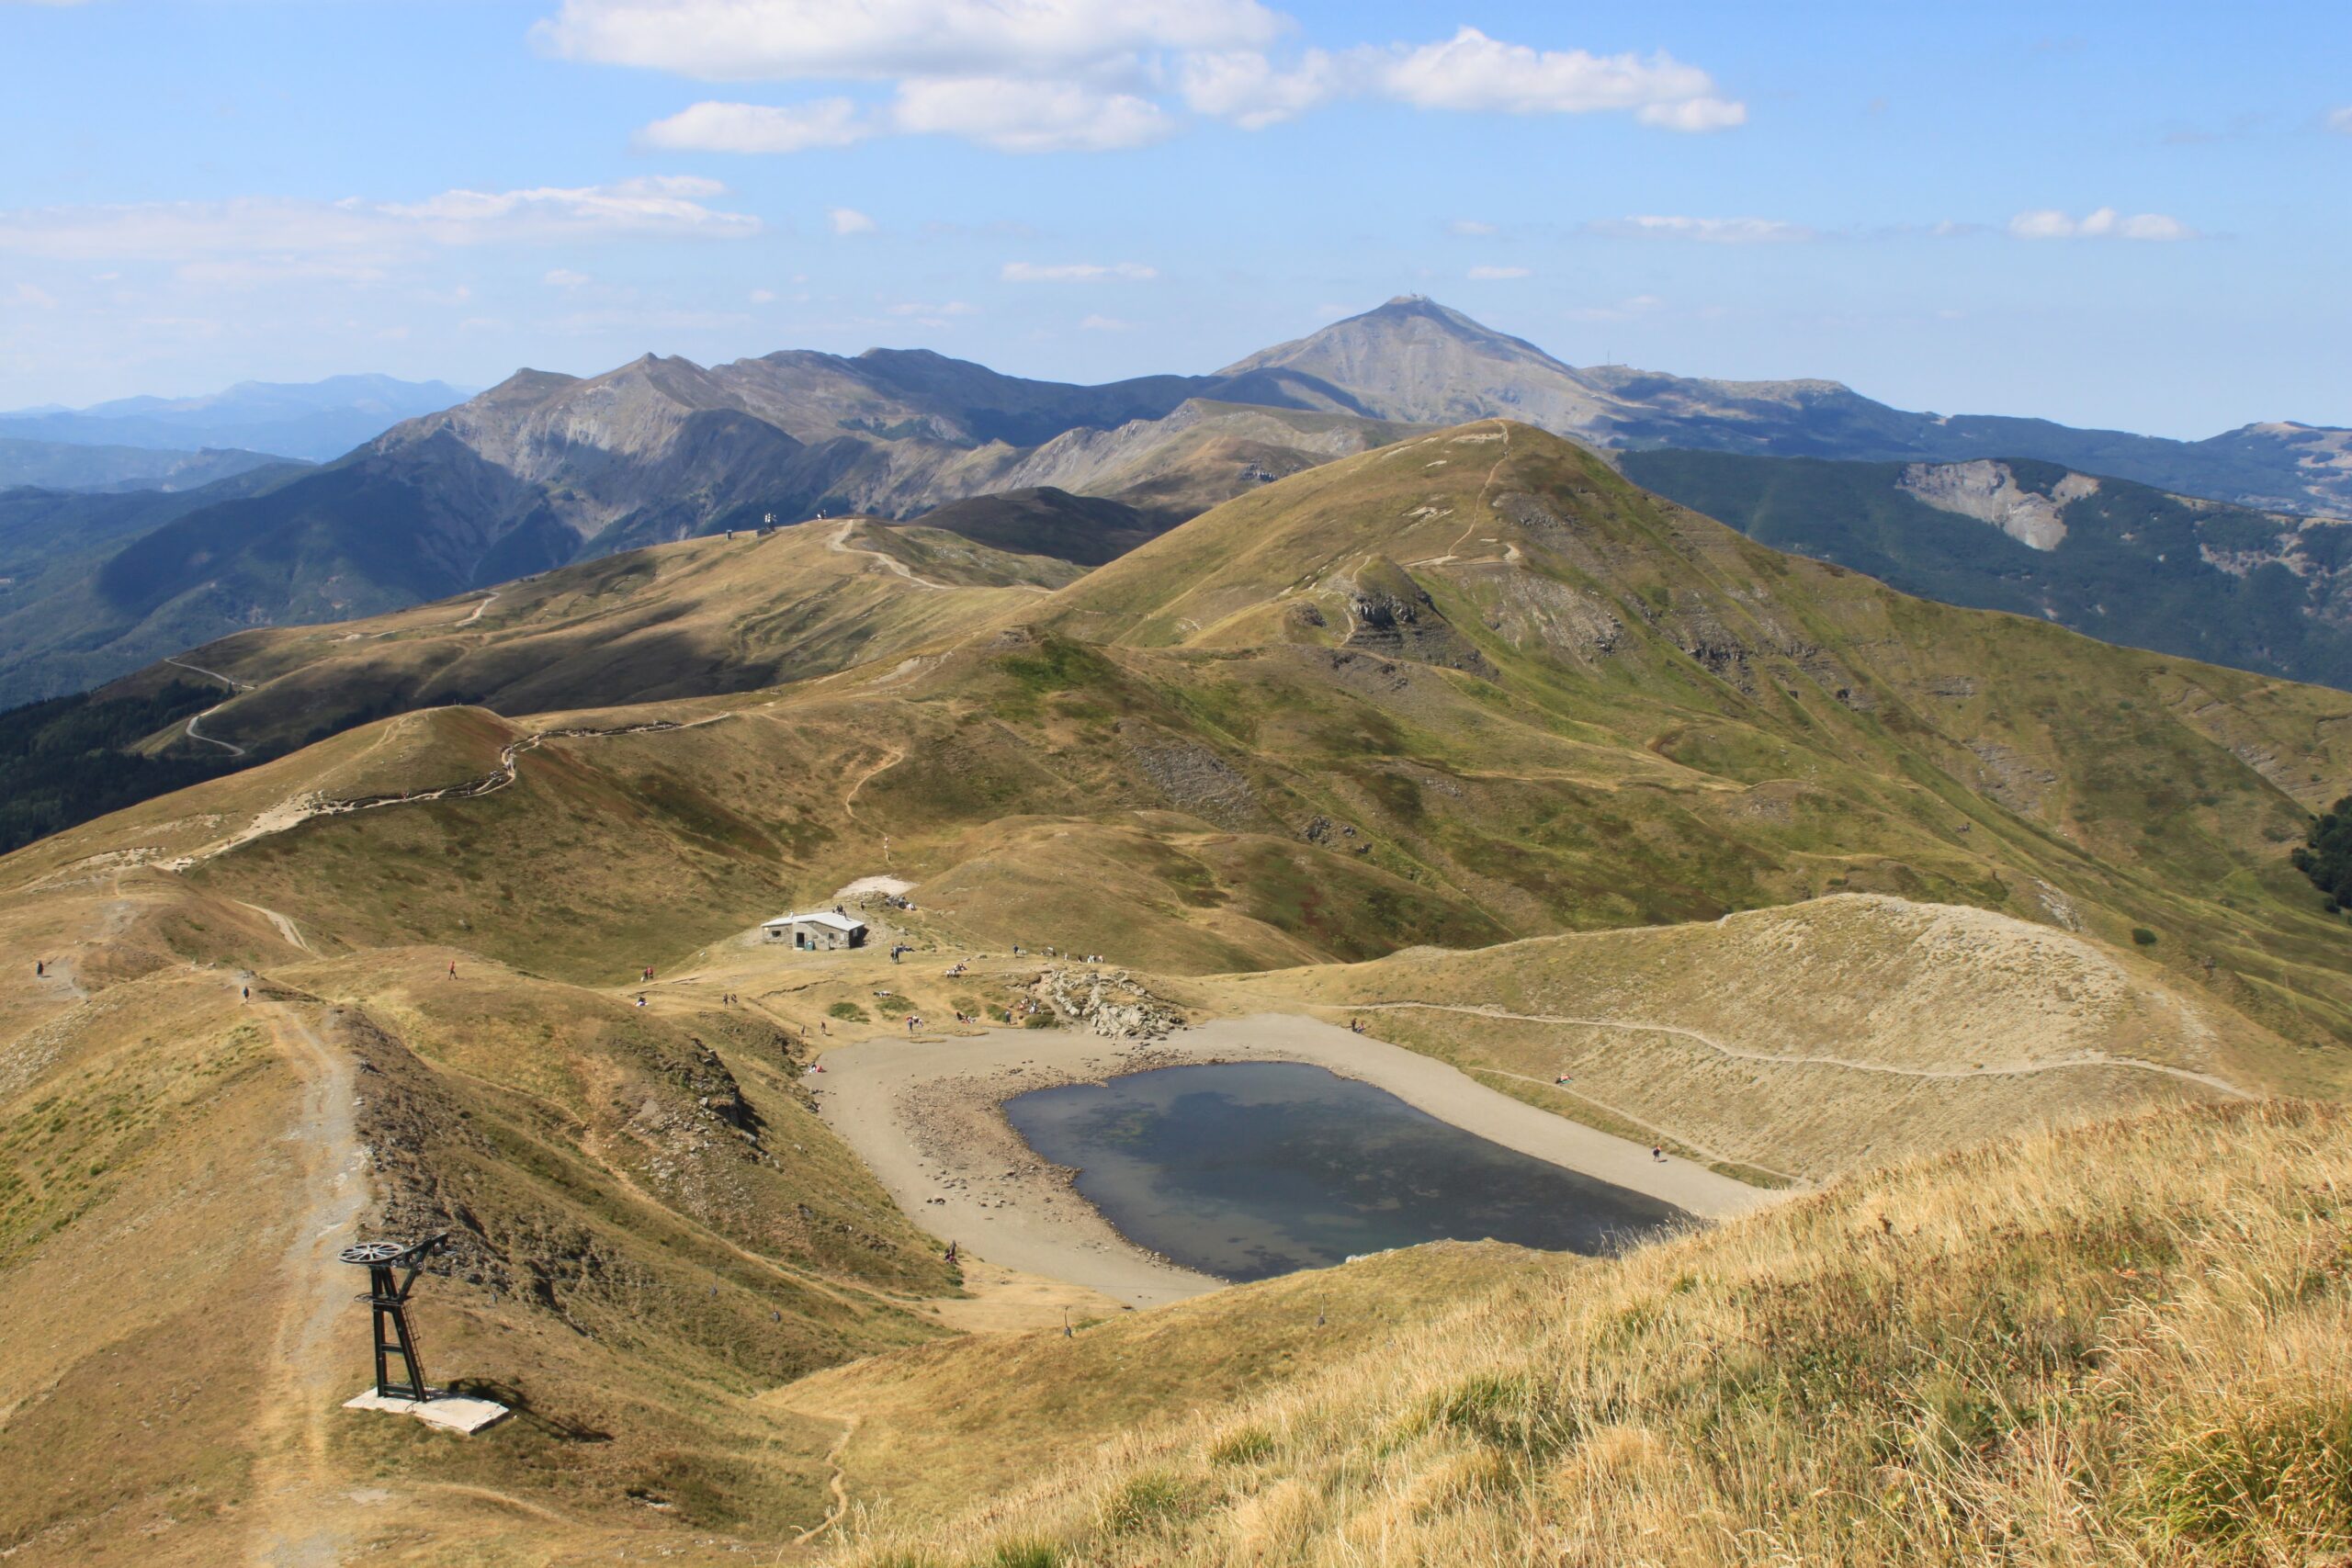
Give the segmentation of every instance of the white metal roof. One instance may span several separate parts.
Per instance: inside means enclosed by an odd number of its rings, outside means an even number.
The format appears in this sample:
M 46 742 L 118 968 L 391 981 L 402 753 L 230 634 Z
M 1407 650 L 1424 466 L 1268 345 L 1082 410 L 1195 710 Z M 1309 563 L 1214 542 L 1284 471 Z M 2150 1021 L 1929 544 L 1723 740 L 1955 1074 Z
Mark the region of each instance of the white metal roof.
M 822 911 L 789 914 L 763 923 L 763 929 L 797 924 L 816 924 L 844 931 L 865 929 L 865 922 L 827 910 Z

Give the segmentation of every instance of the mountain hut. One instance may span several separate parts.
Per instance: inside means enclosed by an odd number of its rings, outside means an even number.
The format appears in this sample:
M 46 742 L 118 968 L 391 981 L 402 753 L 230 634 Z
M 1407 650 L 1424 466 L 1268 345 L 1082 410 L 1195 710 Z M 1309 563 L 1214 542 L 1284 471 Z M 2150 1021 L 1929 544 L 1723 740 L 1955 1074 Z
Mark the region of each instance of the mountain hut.
M 763 923 L 763 930 L 768 941 L 780 941 L 788 937 L 797 950 L 831 950 L 864 947 L 869 931 L 864 921 L 831 910 L 789 914 Z

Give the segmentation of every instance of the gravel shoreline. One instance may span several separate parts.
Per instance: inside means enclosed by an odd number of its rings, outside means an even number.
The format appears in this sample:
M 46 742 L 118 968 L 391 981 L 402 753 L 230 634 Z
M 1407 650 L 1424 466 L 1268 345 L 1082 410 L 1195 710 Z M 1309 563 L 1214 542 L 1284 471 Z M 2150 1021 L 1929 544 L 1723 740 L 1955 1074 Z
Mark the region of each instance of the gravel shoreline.
M 1305 1061 L 1382 1089 L 1430 1114 L 1505 1146 L 1666 1201 L 1701 1218 L 1721 1218 L 1770 1201 L 1771 1195 L 1682 1160 L 1653 1161 L 1647 1148 L 1543 1111 L 1486 1087 L 1442 1062 L 1316 1020 L 1290 1015 L 1263 1014 L 1197 1024 L 1160 1040 L 1116 1041 L 1067 1030 L 1010 1030 L 910 1041 L 882 1037 L 834 1049 L 822 1057 L 826 1071 L 807 1080 L 819 1092 L 819 1112 L 863 1158 L 908 1214 L 932 1234 L 989 1261 L 1092 1288 L 1133 1307 L 1159 1305 L 1221 1288 L 1223 1281 L 1174 1265 L 1130 1243 L 1073 1190 L 1073 1171 L 1041 1159 L 1003 1119 L 1001 1102 L 1023 1092 L 1172 1066 L 1254 1060 Z

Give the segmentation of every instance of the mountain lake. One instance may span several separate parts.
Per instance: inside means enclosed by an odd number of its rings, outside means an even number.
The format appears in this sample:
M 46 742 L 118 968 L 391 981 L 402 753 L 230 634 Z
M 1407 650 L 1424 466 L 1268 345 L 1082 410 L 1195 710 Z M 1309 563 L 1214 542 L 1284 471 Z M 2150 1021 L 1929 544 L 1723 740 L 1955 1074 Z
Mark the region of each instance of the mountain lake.
M 1687 1219 L 1676 1206 L 1497 1145 L 1419 1111 L 1386 1091 L 1304 1063 L 1257 1062 L 1170 1067 L 1022 1094 L 1002 1104 L 1007 1122 L 1045 1159 L 1079 1170 L 1074 1186 L 1125 1236 L 1183 1267 L 1238 1283 L 1342 1262 L 1349 1257 L 1441 1239 L 1497 1239 L 1536 1248 L 1597 1254 Z

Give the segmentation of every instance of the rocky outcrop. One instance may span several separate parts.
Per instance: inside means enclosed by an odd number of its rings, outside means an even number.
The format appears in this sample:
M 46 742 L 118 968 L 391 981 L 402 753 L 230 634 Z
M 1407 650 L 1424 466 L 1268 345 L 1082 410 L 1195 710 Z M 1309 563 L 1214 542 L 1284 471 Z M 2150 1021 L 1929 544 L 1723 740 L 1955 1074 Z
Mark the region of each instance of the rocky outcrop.
M 1376 655 L 1459 670 L 1490 678 L 1496 673 L 1491 664 L 1438 610 L 1429 593 L 1402 568 L 1383 555 L 1367 561 L 1344 586 L 1349 593 L 1351 626 L 1343 646 Z
M 1043 971 L 1030 987 L 1031 994 L 1066 1021 L 1083 1024 L 1097 1035 L 1112 1039 L 1159 1039 L 1187 1021 L 1182 1011 L 1153 995 L 1124 970 L 1095 971 L 1057 967 Z
M 1898 486 L 1924 504 L 1990 524 L 2031 548 L 2046 551 L 2056 549 L 2067 535 L 2063 512 L 2066 504 L 2097 492 L 2099 481 L 2094 477 L 2070 472 L 2059 479 L 2045 494 L 2021 484 L 2008 463 L 1983 459 L 1940 464 L 1913 463 L 1905 468 Z

